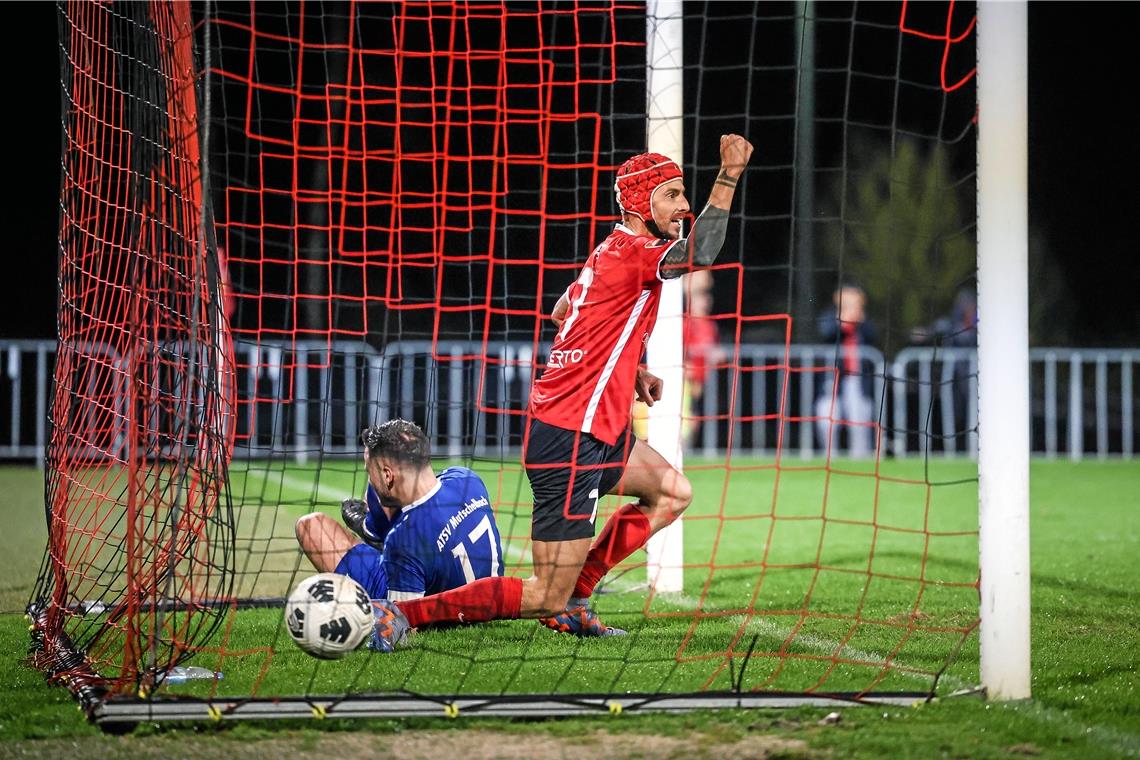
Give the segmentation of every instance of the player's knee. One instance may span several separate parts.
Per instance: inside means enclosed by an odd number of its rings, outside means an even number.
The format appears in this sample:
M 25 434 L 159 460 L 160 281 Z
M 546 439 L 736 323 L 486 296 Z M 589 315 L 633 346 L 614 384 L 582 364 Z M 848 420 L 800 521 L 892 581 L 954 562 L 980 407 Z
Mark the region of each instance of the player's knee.
M 692 502 L 693 498 L 693 489 L 690 480 L 682 474 L 678 473 L 676 477 L 671 484 L 669 496 L 670 498 L 670 509 L 674 517 L 680 516 Z
M 320 524 L 327 516 L 319 512 L 313 512 L 302 516 L 295 522 L 295 532 L 297 539 L 303 543 L 308 537 L 318 530 Z

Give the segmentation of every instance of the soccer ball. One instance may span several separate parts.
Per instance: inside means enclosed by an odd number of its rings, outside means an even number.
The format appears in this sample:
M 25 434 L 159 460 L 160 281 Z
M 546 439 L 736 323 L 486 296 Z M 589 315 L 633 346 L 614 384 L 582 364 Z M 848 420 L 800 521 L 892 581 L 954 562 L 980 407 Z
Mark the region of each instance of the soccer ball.
M 357 648 L 371 633 L 374 622 L 373 609 L 367 591 L 350 577 L 334 573 L 321 573 L 302 580 L 289 595 L 285 608 L 285 623 L 292 639 L 304 652 L 322 659 L 338 659 Z

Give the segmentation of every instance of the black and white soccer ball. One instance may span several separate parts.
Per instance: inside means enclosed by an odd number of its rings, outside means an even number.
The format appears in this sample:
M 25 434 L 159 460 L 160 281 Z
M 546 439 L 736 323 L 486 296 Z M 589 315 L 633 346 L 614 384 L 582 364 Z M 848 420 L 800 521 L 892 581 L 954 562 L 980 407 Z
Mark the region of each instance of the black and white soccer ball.
M 289 595 L 285 608 L 285 623 L 291 637 L 302 650 L 315 657 L 326 659 L 338 659 L 357 648 L 370 634 L 374 621 L 373 609 L 368 595 L 364 588 L 350 577 L 334 573 L 321 573 L 307 578 L 300 582 Z

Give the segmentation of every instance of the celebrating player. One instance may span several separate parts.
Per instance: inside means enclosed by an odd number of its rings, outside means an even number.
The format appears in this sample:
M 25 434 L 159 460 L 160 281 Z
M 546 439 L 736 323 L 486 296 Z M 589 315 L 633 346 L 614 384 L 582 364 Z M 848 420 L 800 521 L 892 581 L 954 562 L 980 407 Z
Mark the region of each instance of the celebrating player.
M 464 467 L 450 467 L 436 475 L 431 468 L 429 444 L 422 430 L 413 423 L 398 419 L 363 430 L 364 458 L 369 484 L 366 503 L 350 498 L 341 507 L 346 522 L 364 541 L 359 542 L 331 517 L 316 512 L 300 517 L 295 528 L 299 543 L 318 571 L 345 574 L 360 583 L 372 598 L 403 602 L 453 589 L 478 579 L 502 576 L 500 538 L 485 485 L 476 473 Z
M 556 630 L 583 635 L 610 635 L 621 631 L 603 625 L 587 602 L 604 573 L 643 546 L 652 535 L 675 520 L 692 501 L 690 482 L 646 444 L 629 435 L 630 407 L 634 396 L 650 405 L 661 397 L 661 380 L 639 367 L 645 344 L 655 325 L 662 282 L 711 265 L 722 247 L 736 185 L 754 148 L 738 134 L 720 137 L 721 168 L 707 202 L 687 238 L 681 236 L 682 222 L 690 211 L 679 165 L 655 152 L 632 157 L 619 168 L 615 188 L 623 221 L 592 251 L 577 279 L 560 298 L 551 315 L 558 329 L 546 368 L 532 389 L 529 409 L 531 421 L 524 447 L 524 463 L 534 494 L 532 525 L 534 576 L 526 580 L 510 577 L 486 578 L 445 593 L 401 603 L 375 602 L 377 620 L 370 648 L 391 652 L 411 627 L 438 622 L 474 622 L 525 617 L 538 618 Z M 609 519 L 591 548 L 599 498 L 610 491 L 637 497 Z

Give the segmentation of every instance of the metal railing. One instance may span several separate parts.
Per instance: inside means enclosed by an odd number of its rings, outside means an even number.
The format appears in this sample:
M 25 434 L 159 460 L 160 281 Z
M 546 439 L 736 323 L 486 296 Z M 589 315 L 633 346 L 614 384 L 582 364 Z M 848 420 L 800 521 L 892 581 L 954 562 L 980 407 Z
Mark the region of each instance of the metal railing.
M 514 457 L 521 446 L 529 388 L 537 368 L 533 343 L 399 341 L 379 351 L 361 343 L 308 341 L 257 344 L 239 341 L 235 346 L 239 400 L 235 457 L 288 457 L 302 462 L 316 456 L 357 456 L 359 429 L 375 421 L 400 416 L 421 422 L 438 452 L 454 457 Z M 700 396 L 692 400 L 685 426 L 691 452 L 715 456 L 727 450 L 769 455 L 782 445 L 785 455 L 822 456 L 826 447 L 826 422 L 835 407 L 838 351 L 835 345 L 744 344 L 711 367 Z M 889 361 L 874 348 L 860 348 L 861 387 L 870 400 L 870 417 L 884 452 L 896 455 L 977 456 L 977 359 L 974 349 L 909 347 Z M 1137 409 L 1133 371 L 1140 349 L 1039 348 L 1031 350 L 1032 452 L 1052 456 L 1135 458 Z M 0 380 L 0 416 L 0 458 L 43 461 L 48 433 L 47 417 L 56 352 L 55 341 L 0 340 L 0 357 L 6 368 Z M 83 347 L 85 354 L 115 365 L 114 351 L 96 344 Z M 837 444 L 843 455 L 854 426 L 839 423 Z M 104 393 L 97 404 L 127 404 Z M 538 345 L 537 356 L 544 357 L 549 345 Z

